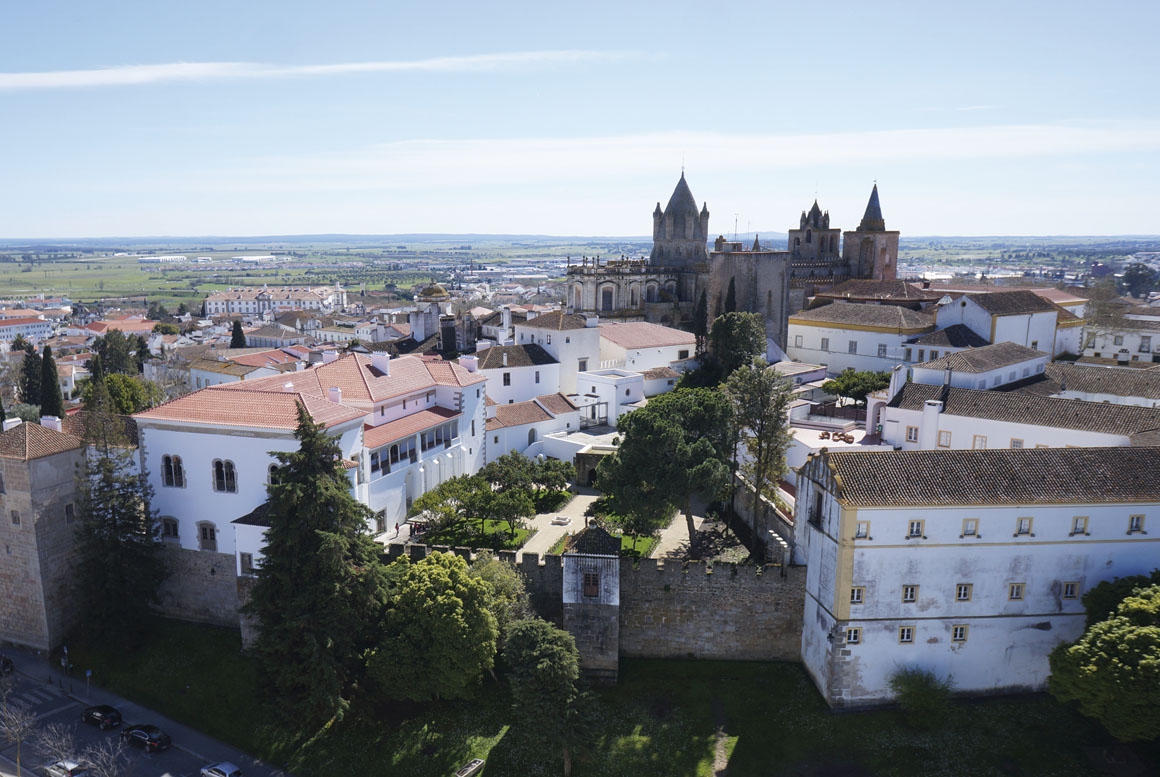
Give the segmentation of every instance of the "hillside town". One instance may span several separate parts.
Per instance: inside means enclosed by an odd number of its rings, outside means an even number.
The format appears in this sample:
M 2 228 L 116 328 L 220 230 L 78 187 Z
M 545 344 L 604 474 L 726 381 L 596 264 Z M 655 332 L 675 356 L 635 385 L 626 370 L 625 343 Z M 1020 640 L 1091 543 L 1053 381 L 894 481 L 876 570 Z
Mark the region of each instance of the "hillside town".
M 685 554 L 621 560 L 605 529 L 579 516 L 556 527 L 566 551 L 500 551 L 523 571 L 534 599 L 577 639 L 581 667 L 594 681 L 615 683 L 622 656 L 800 661 L 830 708 L 870 708 L 895 701 L 891 678 L 900 665 L 921 665 L 971 696 L 1045 690 L 1051 650 L 1085 631 L 1084 595 L 1100 584 L 1154 570 L 1160 487 L 1160 296 L 1109 296 L 1094 284 L 1042 286 L 907 279 L 899 275 L 899 232 L 889 230 L 876 184 L 859 224 L 840 230 L 816 201 L 800 215 L 784 246 L 716 237 L 683 172 L 665 206 L 656 204 L 648 259 L 576 259 L 561 268 L 560 299 L 540 303 L 484 300 L 450 283 L 423 283 L 403 307 L 350 303 L 343 285 L 235 288 L 208 294 L 200 311 L 112 310 L 45 297 L 5 301 L 0 323 L 7 388 L 0 457 L 5 567 L 0 640 L 35 651 L 58 650 L 80 624 L 82 601 L 74 587 L 80 495 L 74 475 L 90 447 L 87 400 L 118 357 L 149 391 L 122 414 L 134 465 L 149 487 L 165 571 L 155 611 L 170 618 L 239 629 L 249 642 L 261 628 L 244 610 L 266 557 L 270 484 L 300 444 L 302 413 L 336 443 L 350 495 L 368 510 L 365 531 L 391 558 L 427 556 L 425 495 L 513 455 L 573 466 L 572 491 L 600 495 L 606 458 L 618 455 L 632 415 L 691 385 L 733 347 L 717 323 L 747 313 L 759 330 L 758 361 L 742 365 L 774 374 L 786 390 L 784 457 L 767 492 L 736 466 L 722 492 L 698 494 L 697 523 L 724 492 L 756 563 L 705 562 L 689 535 Z M 33 363 L 59 383 L 60 407 L 32 394 L 23 375 Z M 846 377 L 876 373 L 879 383 L 860 393 L 838 390 Z M 686 520 L 672 513 L 662 531 L 682 538 Z

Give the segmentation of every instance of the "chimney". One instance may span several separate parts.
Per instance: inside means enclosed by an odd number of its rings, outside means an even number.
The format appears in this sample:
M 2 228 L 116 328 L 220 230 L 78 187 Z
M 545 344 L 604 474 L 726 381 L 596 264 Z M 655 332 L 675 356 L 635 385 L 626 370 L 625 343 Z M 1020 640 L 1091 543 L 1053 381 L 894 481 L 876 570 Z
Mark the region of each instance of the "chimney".
M 459 358 L 459 364 L 467 370 L 468 372 L 473 373 L 477 372 L 478 366 L 478 357 L 473 355 L 466 355 Z
M 949 366 L 944 369 L 943 384 L 944 386 L 948 386 L 951 384 L 952 376 L 953 369 Z
M 509 353 L 506 352 L 502 353 L 502 366 L 507 368 L 508 364 L 508 354 Z
M 489 340 L 484 339 L 482 340 L 478 340 L 476 344 L 476 349 L 477 353 L 485 350 L 494 344 Z
M 502 328 L 504 329 L 505 335 L 509 334 L 512 327 L 512 319 L 510 305 L 504 305 L 502 309 Z
M 924 404 L 922 415 L 920 434 L 920 449 L 925 450 L 935 449 L 939 424 L 939 416 L 943 411 L 943 402 L 936 400 L 927 400 Z
M 930 281 L 923 281 L 922 285 L 922 289 L 925 290 L 929 290 L 930 288 Z
M 389 360 L 390 362 L 390 354 L 387 352 L 373 352 L 371 357 L 372 361 L 372 366 L 383 376 L 389 377 L 390 373 Z
M 3 431 L 8 431 L 14 428 L 22 423 L 22 420 L 19 418 L 9 418 L 4 420 L 3 425 Z
M 62 420 L 60 417 L 52 416 L 42 416 L 40 419 L 40 426 L 51 429 L 58 432 L 63 432 L 62 424 Z
M 342 391 L 340 387 L 328 387 L 328 400 L 336 404 L 341 404 L 342 400 Z

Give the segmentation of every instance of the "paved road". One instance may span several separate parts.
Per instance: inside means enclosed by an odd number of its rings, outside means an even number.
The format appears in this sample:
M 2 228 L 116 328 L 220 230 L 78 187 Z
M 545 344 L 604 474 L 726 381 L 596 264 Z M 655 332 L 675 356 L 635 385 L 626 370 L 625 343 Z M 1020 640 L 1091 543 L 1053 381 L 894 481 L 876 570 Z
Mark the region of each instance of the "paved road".
M 268 766 L 236 749 L 97 687 L 86 687 L 84 678 L 67 677 L 41 657 L 15 650 L 5 650 L 5 654 L 12 658 L 17 669 L 8 703 L 25 705 L 34 712 L 41 727 L 51 724 L 64 724 L 74 733 L 79 750 L 98 744 L 103 740 L 119 740 L 117 729 L 105 732 L 80 722 L 80 713 L 85 707 L 96 704 L 110 704 L 122 712 L 126 725 L 149 723 L 156 725 L 171 736 L 174 745 L 168 750 L 155 754 L 147 754 L 135 748 L 125 747 L 125 767 L 121 773 L 127 777 L 196 777 L 201 767 L 213 762 L 230 761 L 242 767 L 248 777 L 288 777 L 285 772 Z M 16 745 L 8 745 L 0 750 L 0 777 L 41 777 L 43 767 L 51 760 L 36 750 L 33 736 L 22 744 L 20 775 L 16 769 Z

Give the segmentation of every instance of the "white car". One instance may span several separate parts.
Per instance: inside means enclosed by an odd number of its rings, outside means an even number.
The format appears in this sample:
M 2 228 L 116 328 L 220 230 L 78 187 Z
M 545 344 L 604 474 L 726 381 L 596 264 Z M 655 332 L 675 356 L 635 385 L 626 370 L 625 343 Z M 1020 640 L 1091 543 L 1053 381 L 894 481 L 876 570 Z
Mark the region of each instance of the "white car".
M 45 777 L 84 777 L 90 773 L 87 767 L 77 762 L 69 760 L 61 760 L 43 768 Z
M 200 771 L 201 777 L 243 777 L 243 772 L 239 767 L 230 762 L 221 762 L 204 766 Z

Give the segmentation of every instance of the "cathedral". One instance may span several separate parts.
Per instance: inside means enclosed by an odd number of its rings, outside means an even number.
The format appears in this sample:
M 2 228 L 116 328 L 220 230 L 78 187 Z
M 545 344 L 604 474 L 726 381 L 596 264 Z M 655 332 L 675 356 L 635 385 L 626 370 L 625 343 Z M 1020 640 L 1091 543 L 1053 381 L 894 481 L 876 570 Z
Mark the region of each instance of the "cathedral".
M 786 347 L 787 316 L 803 308 L 811 295 L 851 278 L 895 279 L 899 233 L 886 230 L 875 185 L 858 230 L 845 232 L 839 245 L 840 229 L 830 228 L 828 212 L 822 213 L 816 201 L 808 213 L 803 211 L 798 229 L 789 231 L 787 250 L 779 251 L 762 246 L 756 237 L 751 247 L 718 236 L 709 251 L 709 211 L 705 203 L 699 209 L 683 173 L 663 211 L 659 201 L 653 213 L 653 247 L 648 259 L 585 260 L 567 270 L 567 302 L 570 312 L 621 321 L 641 320 L 692 330 L 694 313 L 703 295 L 709 322 L 724 312 L 731 285 L 737 311 L 761 313 L 772 354 Z

